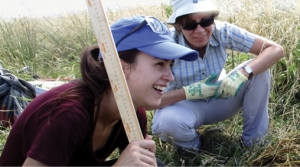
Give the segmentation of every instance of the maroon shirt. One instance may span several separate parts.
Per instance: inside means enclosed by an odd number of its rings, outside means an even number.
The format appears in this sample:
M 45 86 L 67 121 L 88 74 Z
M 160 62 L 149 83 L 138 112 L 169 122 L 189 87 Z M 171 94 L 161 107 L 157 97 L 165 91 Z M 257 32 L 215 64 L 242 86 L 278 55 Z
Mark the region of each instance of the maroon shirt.
M 92 147 L 93 125 L 93 117 L 92 108 L 94 105 L 94 101 L 83 98 L 78 100 L 69 100 L 60 105 L 55 111 L 50 108 L 47 110 L 43 110 L 39 109 L 39 106 L 54 97 L 59 93 L 73 86 L 75 83 L 69 83 L 48 91 L 35 98 L 22 113 L 13 126 L 10 132 L 0 159 L 0 166 L 21 166 L 24 162 L 27 156 L 48 165 L 53 166 L 64 166 L 68 165 L 81 166 L 87 166 L 104 165 L 103 163 L 108 156 L 118 147 L 124 149 L 128 144 L 128 140 L 121 121 L 116 124 L 110 137 L 105 146 L 101 149 L 93 152 Z M 137 116 L 144 136 L 146 135 L 147 123 L 147 117 L 144 109 L 139 109 L 137 112 Z M 81 92 L 81 94 L 93 96 L 89 90 Z

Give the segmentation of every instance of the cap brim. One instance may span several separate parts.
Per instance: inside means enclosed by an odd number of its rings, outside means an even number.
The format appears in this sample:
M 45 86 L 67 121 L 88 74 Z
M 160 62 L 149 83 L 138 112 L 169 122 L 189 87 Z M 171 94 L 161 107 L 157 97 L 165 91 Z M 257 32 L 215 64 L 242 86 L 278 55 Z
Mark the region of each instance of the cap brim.
M 166 42 L 165 40 L 165 42 L 153 44 L 154 45 L 152 45 L 141 47 L 136 48 L 141 51 L 157 58 L 163 59 L 167 60 L 180 59 L 188 61 L 193 61 L 197 59 L 199 55 L 197 51 L 193 50 L 183 46 L 177 44 L 172 42 Z

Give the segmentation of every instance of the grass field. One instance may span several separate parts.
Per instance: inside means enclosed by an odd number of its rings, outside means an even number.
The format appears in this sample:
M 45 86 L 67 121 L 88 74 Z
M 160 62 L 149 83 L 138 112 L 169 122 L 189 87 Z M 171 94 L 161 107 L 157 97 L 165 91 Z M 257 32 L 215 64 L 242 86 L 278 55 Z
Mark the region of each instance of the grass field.
M 285 47 L 286 56 L 271 68 L 272 85 L 269 103 L 270 126 L 266 144 L 261 143 L 249 148 L 244 148 L 240 143 L 239 139 L 242 129 L 242 118 L 240 113 L 228 120 L 212 125 L 203 126 L 197 130 L 204 137 L 202 152 L 198 155 L 189 158 L 193 166 L 300 166 L 300 78 L 299 74 L 300 58 L 300 46 L 299 42 L 300 34 L 300 8 L 298 1 L 262 0 L 229 0 L 225 1 L 214 0 L 221 12 L 218 19 L 232 23 L 274 41 Z M 95 38 L 88 13 L 82 13 L 75 13 L 54 18 L 44 18 L 38 19 L 24 18 L 8 20 L 0 20 L 0 63 L 3 67 L 16 74 L 21 78 L 28 80 L 32 80 L 32 74 L 36 74 L 42 78 L 73 79 L 79 77 L 79 55 L 85 46 L 97 43 Z M 163 4 L 154 6 L 141 6 L 129 7 L 114 11 L 107 11 L 108 18 L 111 23 L 122 17 L 129 17 L 135 15 L 152 15 L 166 21 L 171 12 L 170 4 Z M 157 155 L 169 166 L 182 166 L 186 163 L 179 158 L 175 150 L 168 144 L 164 143 L 154 136 L 157 146 Z M 226 68 L 230 70 L 239 63 L 252 57 L 252 55 L 239 53 L 228 50 L 229 58 Z M 9 130 L 1 130 L 0 135 L 0 150 L 2 150 Z M 25 66 L 31 66 L 31 73 L 18 74 L 17 70 Z M 149 133 L 151 134 L 150 128 L 153 111 L 148 111 L 149 125 Z

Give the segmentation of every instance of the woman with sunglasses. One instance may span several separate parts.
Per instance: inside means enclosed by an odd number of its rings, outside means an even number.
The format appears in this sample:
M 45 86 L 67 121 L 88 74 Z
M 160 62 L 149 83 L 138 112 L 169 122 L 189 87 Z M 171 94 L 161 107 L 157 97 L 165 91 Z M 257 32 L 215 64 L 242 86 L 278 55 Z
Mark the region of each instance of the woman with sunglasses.
M 196 50 L 199 54 L 198 60 L 188 62 L 177 59 L 174 63 L 172 70 L 174 75 L 174 81 L 169 84 L 164 95 L 160 108 L 155 113 L 152 129 L 154 134 L 159 136 L 162 140 L 173 144 L 179 151 L 184 150 L 189 152 L 198 153 L 201 147 L 201 143 L 199 135 L 196 131 L 200 126 L 216 123 L 230 118 L 240 111 L 243 111 L 244 123 L 243 122 L 242 142 L 247 147 L 257 142 L 268 133 L 268 102 L 271 83 L 269 68 L 284 56 L 284 51 L 281 46 L 272 41 L 229 23 L 215 20 L 219 13 L 218 9 L 214 6 L 210 0 L 170 0 L 173 8 L 173 13 L 167 21 L 175 27 L 171 31 L 176 42 L 181 45 Z M 227 74 L 224 69 L 226 65 L 227 57 L 226 49 L 257 55 L 254 59 L 240 64 Z
M 31 102 L 16 121 L 10 132 L 0 159 L 0 166 L 112 166 L 155 166 L 164 164 L 155 158 L 155 142 L 146 134 L 147 126 L 147 119 L 144 107 L 159 107 L 164 89 L 169 82 L 174 80 L 171 70 L 173 60 L 178 58 L 187 61 L 197 60 L 198 52 L 179 45 L 174 42 L 167 27 L 161 22 L 153 17 L 136 16 L 131 18 L 119 20 L 111 26 L 112 36 L 117 44 L 117 49 L 136 113 L 142 133 L 146 140 L 140 140 L 129 143 L 125 132 L 105 67 L 98 45 L 87 47 L 83 52 L 80 63 L 82 78 L 52 89 L 40 95 Z M 107 161 L 108 157 L 118 147 L 121 151 L 118 159 Z

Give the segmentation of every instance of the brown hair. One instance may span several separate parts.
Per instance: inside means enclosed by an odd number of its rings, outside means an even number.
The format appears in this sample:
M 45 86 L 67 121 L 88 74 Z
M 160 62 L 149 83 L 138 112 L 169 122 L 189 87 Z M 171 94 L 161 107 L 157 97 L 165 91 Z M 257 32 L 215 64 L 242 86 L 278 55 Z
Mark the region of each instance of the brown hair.
M 81 98 L 89 99 L 89 101 L 94 101 L 95 106 L 91 106 L 90 111 L 94 117 L 95 115 L 93 124 L 95 125 L 100 109 L 100 104 L 102 100 L 103 94 L 109 87 L 110 89 L 110 84 L 106 69 L 103 61 L 99 57 L 100 50 L 97 44 L 92 46 L 89 46 L 85 48 L 81 56 L 80 66 L 82 78 L 77 80 L 75 86 L 62 92 L 56 97 L 46 103 L 43 104 L 38 108 L 43 109 L 47 109 L 51 108 L 52 111 L 50 112 L 49 119 L 51 116 L 51 112 L 54 112 L 56 107 L 57 107 L 65 101 L 73 100 L 77 100 Z M 120 58 L 125 62 L 131 64 L 135 64 L 137 56 L 140 51 L 136 49 L 124 51 L 118 53 Z M 86 97 L 86 96 L 82 97 L 82 95 L 78 93 L 83 91 L 89 91 L 93 93 L 93 96 Z
M 82 81 L 83 79 L 82 85 L 84 85 L 90 89 L 94 94 L 96 107 L 94 111 L 96 111 L 97 112 L 95 118 L 96 119 L 99 113 L 101 100 L 102 100 L 102 96 L 105 90 L 107 90 L 110 86 L 110 85 L 106 69 L 104 63 L 99 57 L 100 50 L 97 44 L 93 46 L 87 47 L 84 51 L 84 52 L 81 59 L 81 66 L 80 64 L 81 69 Z M 123 51 L 118 53 L 120 58 L 121 59 L 125 62 L 129 64 L 133 64 L 136 62 L 136 58 L 138 54 L 140 51 L 136 49 L 132 49 L 132 50 Z

